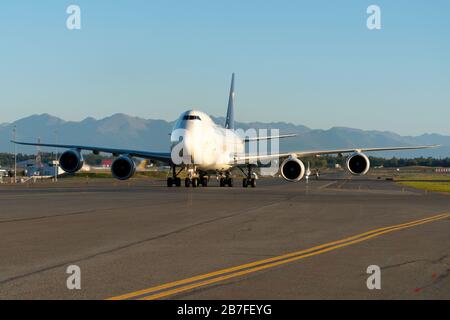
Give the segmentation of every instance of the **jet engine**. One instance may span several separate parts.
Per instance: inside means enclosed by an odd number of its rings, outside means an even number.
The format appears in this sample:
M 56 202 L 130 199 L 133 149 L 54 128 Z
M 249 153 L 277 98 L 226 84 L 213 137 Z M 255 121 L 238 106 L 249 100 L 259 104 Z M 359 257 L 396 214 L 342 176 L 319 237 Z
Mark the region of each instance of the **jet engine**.
M 113 176 L 117 179 L 122 180 L 126 180 L 132 177 L 134 174 L 136 170 L 136 166 L 134 161 L 128 156 L 120 156 L 114 160 L 111 166 L 111 171 Z
M 83 167 L 84 161 L 82 156 L 79 150 L 68 150 L 64 152 L 60 156 L 59 160 L 59 164 L 60 166 L 65 172 L 70 173 L 74 173 L 81 169 Z
M 292 156 L 282 162 L 280 169 L 282 176 L 285 180 L 292 182 L 296 182 L 300 180 L 301 180 L 305 173 L 305 167 L 302 161 L 297 158 L 293 156 Z
M 367 173 L 370 167 L 370 163 L 369 159 L 365 154 L 361 153 L 353 153 L 348 157 L 346 162 L 349 172 L 354 175 L 363 175 Z

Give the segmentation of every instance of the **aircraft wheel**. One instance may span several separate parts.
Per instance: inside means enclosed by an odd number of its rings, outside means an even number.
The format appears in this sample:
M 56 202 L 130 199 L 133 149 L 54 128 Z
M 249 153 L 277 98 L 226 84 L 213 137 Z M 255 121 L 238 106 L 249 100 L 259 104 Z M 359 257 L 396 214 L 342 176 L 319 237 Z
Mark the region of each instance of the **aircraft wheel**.
M 243 178 L 243 187 L 246 188 L 248 187 L 248 182 L 246 178 Z
M 250 182 L 251 187 L 254 188 L 256 187 L 256 179 L 254 178 L 252 178 Z
M 173 185 L 173 180 L 170 176 L 168 179 L 167 177 L 167 187 L 172 187 Z
M 219 186 L 222 187 L 226 186 L 225 185 L 224 179 L 225 180 L 224 178 L 220 178 L 219 182 Z
M 191 183 L 191 180 L 189 178 L 185 178 L 185 187 L 189 187 Z
M 207 177 L 203 177 L 202 179 L 201 177 L 201 183 L 203 187 L 207 187 L 208 181 Z
M 232 178 L 228 178 L 227 181 L 227 183 L 229 187 L 233 187 L 233 179 Z
M 192 181 L 192 187 L 197 187 L 199 183 L 199 179 L 197 178 L 193 178 Z
M 175 177 L 175 183 L 176 187 L 180 187 L 181 185 L 181 178 L 177 177 L 176 179 Z

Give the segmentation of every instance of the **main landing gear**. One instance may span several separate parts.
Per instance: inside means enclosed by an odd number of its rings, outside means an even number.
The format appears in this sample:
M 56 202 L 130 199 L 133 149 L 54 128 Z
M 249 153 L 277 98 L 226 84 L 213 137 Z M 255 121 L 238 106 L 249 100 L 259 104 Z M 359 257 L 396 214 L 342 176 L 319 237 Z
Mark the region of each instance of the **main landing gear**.
M 170 187 L 174 186 L 179 187 L 181 186 L 181 178 L 178 177 L 178 174 L 183 170 L 181 169 L 177 174 L 176 169 L 176 168 L 174 165 L 172 168 L 172 177 L 168 177 L 167 180 L 167 186 Z
M 187 168 L 187 176 L 184 180 L 185 187 L 198 187 L 200 186 L 207 187 L 209 181 L 209 177 L 206 172 L 202 172 L 198 173 L 195 169 L 191 168 Z M 249 165 L 247 168 L 247 174 L 243 169 L 239 168 L 244 175 L 243 182 L 242 186 L 245 188 L 249 187 L 256 188 L 256 180 L 252 173 L 252 167 Z M 182 182 L 180 177 L 177 176 L 185 169 L 181 168 L 177 173 L 175 165 L 172 168 L 172 176 L 167 178 L 167 186 L 170 187 L 177 186 L 175 187 L 180 187 Z M 233 179 L 231 176 L 230 172 L 218 172 L 219 187 L 233 187 Z

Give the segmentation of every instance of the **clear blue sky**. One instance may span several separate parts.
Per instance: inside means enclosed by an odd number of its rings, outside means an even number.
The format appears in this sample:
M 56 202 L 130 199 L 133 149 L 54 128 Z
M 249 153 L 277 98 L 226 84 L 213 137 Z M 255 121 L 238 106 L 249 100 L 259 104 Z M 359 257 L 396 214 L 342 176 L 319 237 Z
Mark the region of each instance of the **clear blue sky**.
M 404 134 L 419 134 L 427 132 L 450 134 L 450 0 L 425 1 L 367 1 L 361 0 L 321 1 L 243 0 L 136 1 L 132 0 L 24 1 L 7 1 L 0 5 L 0 90 L 1 122 L 9 122 L 34 113 L 49 113 L 67 120 L 79 120 L 89 116 L 99 118 L 120 112 L 143 117 L 173 120 L 184 110 L 194 107 L 214 115 L 225 115 L 230 74 L 236 72 L 237 107 L 235 112 L 237 120 L 286 121 L 324 129 L 334 126 L 346 126 L 367 129 L 389 130 Z M 380 5 L 382 12 L 382 31 L 369 31 L 366 27 L 366 7 L 371 4 Z M 66 30 L 66 7 L 77 3 L 81 8 L 82 29 L 77 31 Z

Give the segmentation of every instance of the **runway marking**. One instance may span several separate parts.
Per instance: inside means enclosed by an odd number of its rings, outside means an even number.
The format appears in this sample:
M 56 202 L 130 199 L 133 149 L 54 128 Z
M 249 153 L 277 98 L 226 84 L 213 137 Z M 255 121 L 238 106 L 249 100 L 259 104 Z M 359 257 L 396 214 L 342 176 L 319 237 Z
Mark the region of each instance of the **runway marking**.
M 324 189 L 331 185 L 338 183 L 336 182 L 338 181 L 333 181 L 331 182 L 330 182 L 326 184 L 319 187 L 317 188 L 320 189 Z
M 144 300 L 153 300 L 170 296 L 197 288 L 256 272 L 310 257 L 362 242 L 379 236 L 385 234 L 448 218 L 450 218 L 450 213 L 444 213 L 430 217 L 395 225 L 379 228 L 356 235 L 310 248 L 278 256 L 224 269 L 209 273 L 180 280 L 137 291 L 122 295 L 109 298 L 109 300 L 120 300 L 134 298 L 138 298 Z

